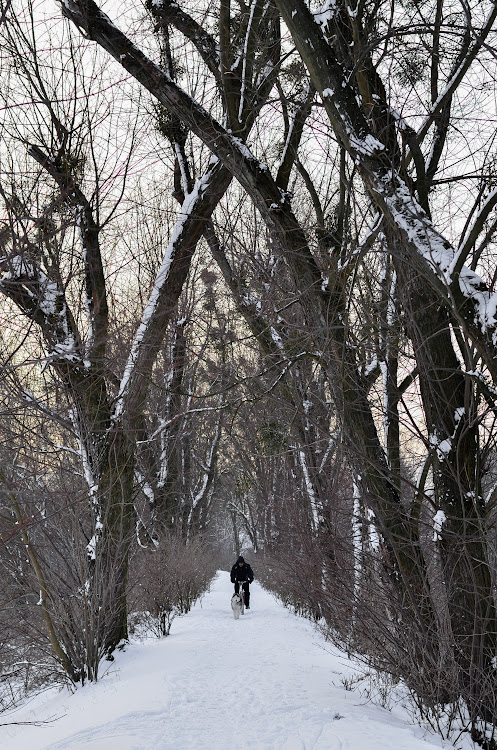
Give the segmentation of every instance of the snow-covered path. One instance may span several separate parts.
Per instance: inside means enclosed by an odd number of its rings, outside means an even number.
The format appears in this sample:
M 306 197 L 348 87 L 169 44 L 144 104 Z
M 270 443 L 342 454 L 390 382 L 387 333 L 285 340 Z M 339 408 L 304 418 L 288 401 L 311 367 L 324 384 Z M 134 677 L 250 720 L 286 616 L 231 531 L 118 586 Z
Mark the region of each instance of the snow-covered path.
M 0 717 L 0 721 L 41 721 L 55 719 L 50 725 L 0 727 L 0 747 L 4 750 L 176 750 L 432 750 L 443 745 L 437 737 L 424 737 L 421 729 L 405 724 L 400 717 L 366 702 L 359 694 L 345 690 L 341 677 L 353 674 L 353 666 L 319 636 L 312 625 L 288 612 L 254 582 L 253 588 L 253 608 L 236 622 L 230 611 L 231 586 L 227 572 L 219 574 L 201 603 L 196 605 L 188 616 L 175 620 L 169 638 L 135 643 L 112 664 L 101 682 L 79 689 L 73 696 L 66 692 L 42 694 L 17 711 Z

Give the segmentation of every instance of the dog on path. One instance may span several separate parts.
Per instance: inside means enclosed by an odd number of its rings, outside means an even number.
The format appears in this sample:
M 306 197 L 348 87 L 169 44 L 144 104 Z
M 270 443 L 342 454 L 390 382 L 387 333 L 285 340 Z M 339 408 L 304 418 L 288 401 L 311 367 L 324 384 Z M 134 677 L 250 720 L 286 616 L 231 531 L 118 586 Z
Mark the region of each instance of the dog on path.
M 242 612 L 242 599 L 240 593 L 234 593 L 231 599 L 231 605 L 234 617 L 237 620 Z

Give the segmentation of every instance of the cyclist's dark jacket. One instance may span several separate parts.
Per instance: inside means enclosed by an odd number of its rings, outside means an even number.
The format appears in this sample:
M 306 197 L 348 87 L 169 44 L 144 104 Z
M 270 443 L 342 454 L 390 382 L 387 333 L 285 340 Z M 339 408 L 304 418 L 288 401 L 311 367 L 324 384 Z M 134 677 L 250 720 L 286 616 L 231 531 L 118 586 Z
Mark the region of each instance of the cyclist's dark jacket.
M 236 581 L 242 582 L 247 581 L 250 583 L 254 580 L 254 575 L 251 566 L 242 559 L 239 558 L 233 566 L 231 570 L 231 582 L 233 583 Z M 244 562 L 244 565 L 241 567 L 239 566 L 238 562 Z

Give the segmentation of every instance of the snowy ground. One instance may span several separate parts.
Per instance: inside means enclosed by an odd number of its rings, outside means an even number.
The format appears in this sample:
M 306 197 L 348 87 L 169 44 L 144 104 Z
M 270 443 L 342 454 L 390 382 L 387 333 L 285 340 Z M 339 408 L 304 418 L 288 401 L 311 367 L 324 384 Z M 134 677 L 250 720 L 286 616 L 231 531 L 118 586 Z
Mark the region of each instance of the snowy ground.
M 254 582 L 252 609 L 235 622 L 230 609 L 231 586 L 228 573 L 219 573 L 202 603 L 197 604 L 189 615 L 174 621 L 170 637 L 134 643 L 111 664 L 102 680 L 72 693 L 51 691 L 36 697 L 15 712 L 0 717 L 0 722 L 50 722 L 39 726 L 0 726 L 0 747 L 5 750 L 199 750 L 431 750 L 445 746 L 439 738 L 408 724 L 402 714 L 374 706 L 358 693 L 343 687 L 356 672 L 351 662 L 323 640 L 310 623 L 289 613 Z

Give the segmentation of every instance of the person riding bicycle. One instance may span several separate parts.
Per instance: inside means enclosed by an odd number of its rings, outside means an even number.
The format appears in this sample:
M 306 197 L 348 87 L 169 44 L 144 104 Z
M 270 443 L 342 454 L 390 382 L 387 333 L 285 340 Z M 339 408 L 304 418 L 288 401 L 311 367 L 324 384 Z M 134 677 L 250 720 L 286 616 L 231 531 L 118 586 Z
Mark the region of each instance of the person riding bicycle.
M 250 596 L 249 585 L 254 579 L 254 575 L 251 566 L 244 560 L 243 556 L 239 556 L 232 568 L 230 576 L 235 588 L 235 593 L 239 593 L 240 584 L 242 584 L 244 594 L 245 608 L 250 609 L 249 604 Z

